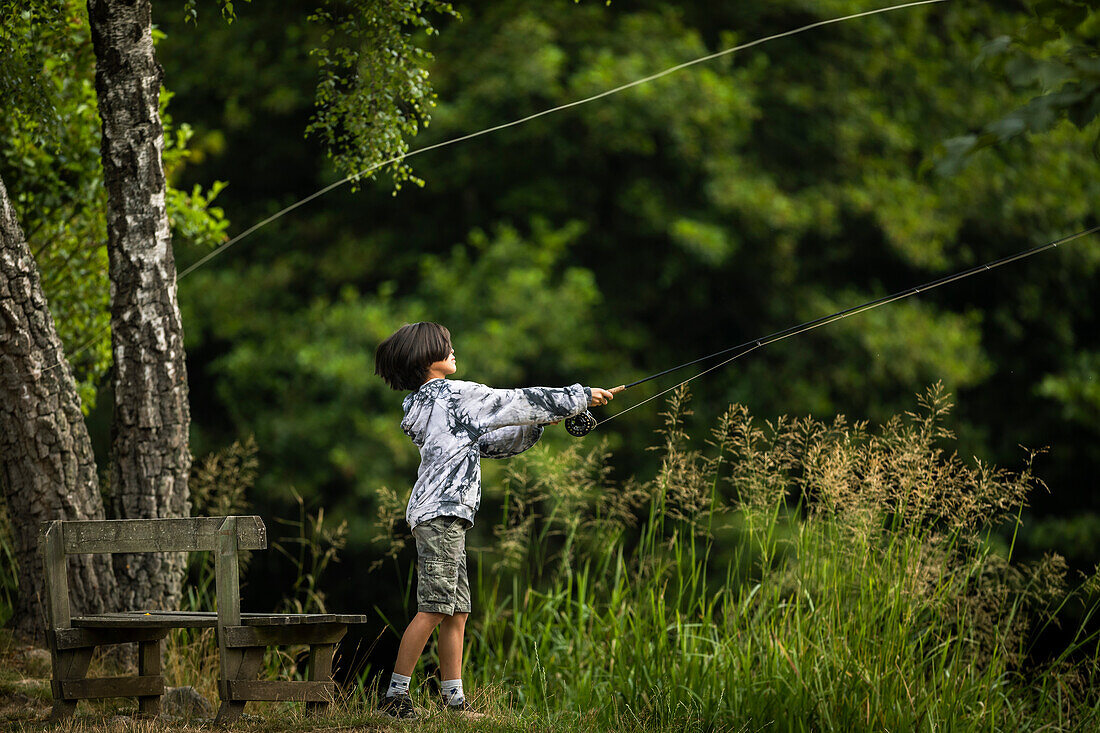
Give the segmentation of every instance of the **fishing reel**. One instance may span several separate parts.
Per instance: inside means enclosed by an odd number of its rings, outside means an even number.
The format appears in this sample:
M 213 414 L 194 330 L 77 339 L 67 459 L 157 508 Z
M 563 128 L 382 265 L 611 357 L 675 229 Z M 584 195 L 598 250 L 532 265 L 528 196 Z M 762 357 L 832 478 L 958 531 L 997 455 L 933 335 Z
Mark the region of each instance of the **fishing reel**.
M 593 430 L 597 425 L 597 420 L 586 410 L 584 413 L 568 418 L 564 422 L 565 428 L 569 434 L 579 438 L 583 437 Z
M 587 410 L 585 412 L 566 419 L 565 422 L 565 427 L 568 433 L 575 437 L 583 437 L 593 430 L 599 424 L 595 417 Z M 621 385 L 607 390 L 614 395 L 626 389 L 628 385 Z M 605 405 L 607 400 L 602 398 L 593 404 Z

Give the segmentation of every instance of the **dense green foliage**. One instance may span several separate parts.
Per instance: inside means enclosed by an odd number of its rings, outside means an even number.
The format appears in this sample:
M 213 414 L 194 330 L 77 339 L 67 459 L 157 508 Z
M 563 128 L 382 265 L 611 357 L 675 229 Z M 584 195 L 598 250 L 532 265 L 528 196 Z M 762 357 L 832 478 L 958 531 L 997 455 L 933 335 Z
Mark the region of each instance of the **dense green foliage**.
M 384 4 L 369 0 L 344 0 L 328 3 L 309 18 L 324 27 L 321 44 L 313 50 L 322 72 L 315 97 L 316 113 L 307 131 L 319 135 L 342 171 L 356 178 L 388 166 L 392 171 L 397 189 L 410 177 L 410 167 L 400 159 L 409 149 L 409 139 L 428 125 L 435 100 L 426 66 L 432 57 L 418 41 L 420 36 L 436 34 L 431 15 L 457 16 L 450 4 L 436 0 L 416 0 Z
M 1003 35 L 993 39 L 984 46 L 976 61 L 993 63 L 1014 88 L 1031 92 L 1036 95 L 1025 104 L 996 120 L 990 122 L 979 132 L 953 138 L 945 143 L 946 154 L 937 166 L 944 173 L 955 172 L 971 152 L 988 146 L 1003 143 L 1024 134 L 1047 132 L 1062 120 L 1068 120 L 1082 131 L 1088 128 L 1100 113 L 1100 15 L 1090 11 L 1090 4 L 1079 0 L 1035 0 L 1028 3 L 1032 14 L 1029 22 L 1013 35 Z M 1094 151 L 1100 154 L 1100 134 L 1096 134 Z
M 64 0 L 34 0 L 28 3 L 17 0 L 0 0 L 0 98 L 5 102 L 7 115 L 18 114 L 28 117 L 46 119 L 52 111 L 50 94 L 41 74 L 42 67 L 49 59 L 46 40 L 64 27 L 66 18 Z
M 67 3 L 31 3 L 21 11 L 4 14 L 0 29 L 25 58 L 38 60 L 38 66 L 19 69 L 20 94 L 0 96 L 0 171 L 42 275 L 43 288 L 68 357 L 77 377 L 80 395 L 86 411 L 95 406 L 97 393 L 110 365 L 109 296 L 106 243 L 106 195 L 99 156 L 100 128 L 94 83 L 94 58 L 84 3 L 71 1 Z M 164 166 L 169 182 L 167 205 L 175 241 L 180 245 L 207 248 L 223 240 L 228 224 L 221 209 L 211 203 L 224 185 L 217 182 L 207 185 L 193 184 L 185 191 L 173 185 L 192 154 L 188 147 L 192 132 L 188 124 L 174 126 L 166 108 L 172 95 L 166 91 L 161 96 L 161 115 L 165 130 Z M 30 89 L 34 99 L 24 98 Z
M 442 320 L 455 332 L 460 376 L 498 385 L 620 382 L 1094 224 L 1100 167 L 1091 150 L 1095 123 L 1081 131 L 1065 121 L 1044 134 L 975 154 L 954 177 L 930 171 L 942 142 L 1027 102 L 1032 92 L 1005 84 L 998 68 L 976 63 L 989 40 L 1027 29 L 1033 15 L 997 7 L 948 4 L 866 18 L 776 42 L 686 70 L 624 93 L 408 161 L 427 185 L 392 195 L 392 183 L 333 192 L 261 230 L 181 284 L 199 408 L 198 453 L 253 432 L 261 449 L 260 500 L 283 502 L 290 486 L 350 518 L 354 537 L 363 537 L 379 487 L 406 488 L 418 457 L 398 428 L 398 398 L 371 375 L 373 345 L 403 321 Z M 1085 489 L 1077 481 L 1100 462 L 1098 411 L 1088 397 L 1095 382 L 1097 243 L 1088 239 L 1020 266 L 874 312 L 760 351 L 696 384 L 702 420 L 733 399 L 763 414 L 790 412 L 884 418 L 930 382 L 942 379 L 959 396 L 962 449 L 1012 463 L 1020 445 L 1053 447 L 1038 467 L 1053 489 L 1046 509 L 1078 505 Z M 418 36 L 435 58 L 429 71 L 440 102 L 416 146 L 430 144 L 589 95 L 719 48 L 865 7 L 849 1 L 808 9 L 798 2 L 716 9 L 710 4 L 587 5 L 509 2 L 467 5 L 434 36 Z M 198 179 L 231 181 L 224 195 L 241 223 L 258 220 L 356 167 L 332 169 L 301 135 L 313 112 L 315 77 L 305 53 L 320 41 L 305 4 L 290 3 L 196 37 L 170 27 L 164 55 L 182 113 L 219 152 L 194 171 Z M 623 476 L 642 469 L 657 410 L 650 404 L 607 426 Z M 623 395 L 615 408 L 656 393 L 666 382 Z

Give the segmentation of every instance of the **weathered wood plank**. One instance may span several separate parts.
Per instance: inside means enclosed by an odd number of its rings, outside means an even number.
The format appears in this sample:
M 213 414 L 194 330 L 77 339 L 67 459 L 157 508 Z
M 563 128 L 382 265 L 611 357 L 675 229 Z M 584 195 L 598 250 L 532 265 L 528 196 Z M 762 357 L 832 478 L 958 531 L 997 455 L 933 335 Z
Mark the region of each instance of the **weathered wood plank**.
M 61 680 L 83 679 L 87 673 L 94 650 L 89 648 L 82 648 L 71 651 L 58 651 L 54 664 L 54 679 Z
M 66 650 L 87 647 L 134 642 L 152 641 L 162 639 L 168 634 L 169 628 L 134 628 L 112 629 L 84 628 L 55 629 L 56 646 L 57 650 Z
M 230 680 L 228 684 L 230 698 L 235 701 L 290 701 L 313 702 L 330 702 L 336 695 L 336 685 L 332 682 L 272 681 L 250 681 Z
M 302 624 L 290 626 L 228 626 L 224 628 L 226 644 L 227 648 L 254 647 L 262 647 L 277 645 L 334 643 L 340 640 L 346 632 L 346 624 Z
M 237 531 L 234 518 L 228 517 L 223 522 L 218 531 L 215 559 L 215 576 L 217 613 L 217 639 L 220 663 L 219 694 L 223 700 L 216 718 L 217 724 L 226 724 L 236 719 L 243 713 L 244 703 L 233 699 L 229 690 L 229 680 L 254 677 L 255 673 L 246 675 L 247 670 L 246 659 L 249 655 L 262 657 L 262 649 L 237 650 L 228 647 L 226 642 L 225 627 L 241 625 Z
M 215 611 L 195 611 L 173 610 L 150 609 L 148 610 L 139 610 L 107 612 L 97 614 L 93 614 L 75 618 L 99 618 L 108 619 L 113 618 L 117 619 L 134 618 L 138 618 L 161 615 L 178 616 L 204 616 L 213 618 L 217 616 Z
M 55 696 L 49 720 L 53 723 L 59 722 L 70 719 L 75 713 L 77 700 L 71 700 L 59 699 Z
M 165 614 L 136 616 L 120 615 L 103 615 L 76 617 L 71 621 L 74 627 L 90 629 L 141 629 L 145 628 L 156 629 L 189 628 L 209 628 L 216 626 L 216 617 L 213 613 L 208 616 L 190 615 L 173 615 Z
M 144 612 L 112 613 L 73 617 L 70 625 L 79 628 L 110 628 L 114 629 L 163 628 L 207 628 L 216 626 L 217 616 L 215 612 L 184 612 L 152 611 Z M 364 623 L 368 620 L 365 615 L 343 614 L 275 614 L 241 613 L 239 626 L 258 627 L 314 626 L 319 625 Z
M 215 574 L 219 652 L 222 659 L 221 672 L 221 680 L 233 679 L 236 675 L 229 672 L 226 661 L 228 655 L 224 629 L 228 626 L 241 626 L 239 586 L 239 569 L 236 518 L 228 517 L 223 522 L 217 534 L 217 549 L 215 557 Z
M 226 519 L 222 517 L 198 517 L 192 518 L 64 521 L 63 544 L 65 554 L 106 553 L 181 552 L 212 550 L 217 549 L 219 529 Z M 267 547 L 266 529 L 259 516 L 234 517 L 239 550 L 261 550 Z
M 223 662 L 228 673 L 232 679 L 248 681 L 254 679 L 262 666 L 264 653 L 264 647 L 255 647 L 242 650 L 231 649 L 226 651 Z M 223 679 L 219 681 L 219 694 L 221 701 L 215 720 L 216 725 L 224 725 L 233 722 L 239 718 L 244 710 L 246 702 L 232 699 L 229 692 L 229 680 Z
M 162 674 L 162 640 L 139 642 L 138 673 L 141 678 L 158 677 Z M 164 692 L 162 687 L 161 691 L 153 695 L 142 695 L 138 696 L 139 711 L 143 714 L 155 716 L 159 714 L 161 696 Z
M 87 673 L 94 650 L 90 647 L 68 651 L 53 650 L 52 658 L 53 664 L 53 678 L 51 685 L 53 692 L 54 702 L 51 714 L 51 720 L 56 722 L 69 718 L 74 714 L 76 706 L 76 699 L 67 700 L 61 697 L 59 688 L 55 687 L 53 683 L 63 680 L 83 679 Z
M 332 667 L 336 644 L 314 644 L 310 646 L 309 669 L 309 679 L 312 681 L 331 681 L 332 675 Z
M 315 682 L 331 682 L 333 660 L 336 647 L 335 643 L 327 644 L 315 644 L 310 645 L 309 668 L 309 680 Z M 331 698 L 323 702 L 313 701 L 306 703 L 309 709 L 316 710 L 325 706 L 330 702 Z
M 117 677 L 74 680 L 52 680 L 54 697 L 70 700 L 95 698 L 161 696 L 164 691 L 164 680 L 161 675 L 141 677 Z
M 242 625 L 251 626 L 279 626 L 298 625 L 343 624 L 366 623 L 368 618 L 364 615 L 348 614 L 242 614 Z
M 215 561 L 215 576 L 218 623 L 219 629 L 228 626 L 237 626 L 241 624 L 239 585 L 239 575 L 237 517 L 226 517 L 218 531 Z
M 39 549 L 45 575 L 47 604 L 50 628 L 64 628 L 70 625 L 70 611 L 67 575 L 67 563 L 63 548 L 63 522 L 56 520 L 41 526 L 39 538 Z

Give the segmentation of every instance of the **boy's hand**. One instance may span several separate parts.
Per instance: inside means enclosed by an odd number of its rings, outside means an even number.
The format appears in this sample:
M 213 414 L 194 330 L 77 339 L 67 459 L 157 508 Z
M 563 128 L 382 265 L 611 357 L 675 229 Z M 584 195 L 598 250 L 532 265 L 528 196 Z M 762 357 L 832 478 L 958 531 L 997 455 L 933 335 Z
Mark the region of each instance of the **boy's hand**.
M 588 407 L 602 406 L 613 399 L 616 392 L 621 391 L 624 387 L 616 387 L 611 390 L 607 390 L 595 387 L 591 387 L 591 399 Z

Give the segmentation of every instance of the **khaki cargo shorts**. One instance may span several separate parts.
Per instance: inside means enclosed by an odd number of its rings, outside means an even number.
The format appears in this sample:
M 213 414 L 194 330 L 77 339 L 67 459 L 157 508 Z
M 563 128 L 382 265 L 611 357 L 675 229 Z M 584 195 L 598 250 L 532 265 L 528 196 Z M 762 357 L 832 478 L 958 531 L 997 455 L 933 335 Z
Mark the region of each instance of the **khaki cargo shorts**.
M 465 545 L 465 535 L 470 524 L 464 519 L 452 516 L 435 517 L 418 525 L 412 531 L 418 553 L 417 576 L 417 593 L 418 611 L 451 615 L 471 612 L 470 590 L 467 572 Z

